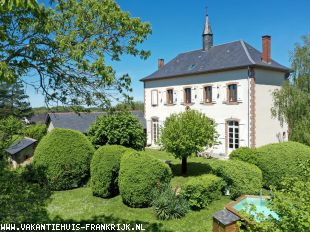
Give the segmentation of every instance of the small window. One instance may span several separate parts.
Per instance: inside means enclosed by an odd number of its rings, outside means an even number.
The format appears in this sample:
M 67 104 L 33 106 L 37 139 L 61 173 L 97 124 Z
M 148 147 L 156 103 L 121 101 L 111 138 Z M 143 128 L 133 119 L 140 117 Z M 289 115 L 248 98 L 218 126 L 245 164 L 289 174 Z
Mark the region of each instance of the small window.
M 151 102 L 152 106 L 157 106 L 158 104 L 158 91 L 156 90 L 152 90 L 151 93 Z
M 173 104 L 173 89 L 168 89 L 167 92 L 167 104 L 169 105 Z
M 228 85 L 228 98 L 229 102 L 237 102 L 237 84 L 232 84 Z
M 228 124 L 228 139 L 229 149 L 235 149 L 239 148 L 239 122 L 237 121 L 229 121 Z
M 188 104 L 191 103 L 191 88 L 185 88 L 184 91 L 184 103 Z
M 205 103 L 211 103 L 212 101 L 212 86 L 206 86 L 204 89 L 204 97 Z

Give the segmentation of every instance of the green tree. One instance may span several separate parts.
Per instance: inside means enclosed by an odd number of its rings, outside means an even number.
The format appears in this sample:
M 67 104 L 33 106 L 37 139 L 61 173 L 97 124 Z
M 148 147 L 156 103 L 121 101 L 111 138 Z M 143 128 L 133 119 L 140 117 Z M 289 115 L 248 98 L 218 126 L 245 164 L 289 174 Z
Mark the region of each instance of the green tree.
M 141 124 L 137 118 L 133 114 L 129 112 L 115 112 L 97 118 L 96 122 L 91 126 L 88 132 L 88 136 L 93 144 L 97 146 L 100 146 L 108 144 L 111 145 L 120 145 L 138 150 L 142 150 L 144 148 L 146 140 L 146 136 Z
M 168 118 L 167 118 L 161 131 L 161 136 L 160 140 L 165 150 L 174 154 L 176 158 L 182 159 L 182 171 L 183 175 L 186 175 L 187 169 L 187 158 L 194 153 L 202 151 L 206 148 L 216 144 L 217 134 L 214 122 L 207 117 L 203 114 L 197 111 L 193 110 L 189 110 L 178 114 L 173 114 Z
M 4 82 L 0 83 L 0 118 L 6 117 L 10 115 L 11 115 L 18 118 L 28 117 L 32 115 L 32 109 L 28 100 L 28 96 L 25 94 L 24 89 L 23 83 L 19 81 L 13 84 L 9 84 Z
M 4 149 L 9 148 L 7 147 L 13 143 L 13 142 L 17 140 L 19 135 L 22 135 L 23 130 L 24 126 L 21 120 L 18 119 L 13 117 L 14 116 L 10 116 L 6 118 L 0 120 L 0 153 L 2 153 Z
M 294 50 L 291 55 L 291 59 L 293 72 L 289 81 L 285 82 L 281 89 L 274 92 L 273 97 L 274 104 L 271 110 L 273 116 L 279 119 L 280 124 L 287 123 L 289 128 L 289 139 L 292 140 L 310 145 L 309 136 L 310 138 L 310 122 L 309 124 L 310 116 L 310 36 L 303 36 L 303 45 L 296 44 Z
M 132 18 L 128 12 L 124 12 L 114 0 L 60 0 L 52 1 L 53 7 L 48 8 L 42 5 L 36 11 L 16 7 L 10 11 L 0 8 L 0 80 L 15 82 L 19 78 L 23 77 L 26 82 L 31 74 L 38 78 L 33 86 L 44 93 L 46 102 L 56 102 L 71 106 L 84 105 L 88 106 L 95 105 L 105 107 L 110 105 L 111 100 L 129 99 L 131 79 L 127 74 L 117 77 L 110 63 L 121 59 L 122 55 L 131 55 L 146 59 L 151 53 L 137 47 L 147 38 L 151 30 L 149 24 L 141 22 L 140 18 Z
M 15 7 L 19 7 L 26 8 L 34 9 L 38 8 L 38 4 L 36 0 L 0 0 L 0 7 L 5 8 L 3 9 L 11 10 L 15 8 Z

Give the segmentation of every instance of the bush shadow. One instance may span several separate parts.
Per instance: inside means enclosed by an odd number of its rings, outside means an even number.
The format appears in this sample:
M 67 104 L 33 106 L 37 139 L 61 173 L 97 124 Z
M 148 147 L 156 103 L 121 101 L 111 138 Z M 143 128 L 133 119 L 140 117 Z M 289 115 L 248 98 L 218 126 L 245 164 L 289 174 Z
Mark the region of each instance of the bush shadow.
M 198 162 L 188 162 L 187 165 L 187 175 L 184 177 L 195 176 L 199 176 L 205 174 L 211 173 L 211 171 L 210 166 L 204 163 Z M 183 176 L 181 170 L 182 168 L 180 163 L 176 164 L 174 164 L 172 163 L 170 167 L 171 167 L 173 175 L 176 176 Z

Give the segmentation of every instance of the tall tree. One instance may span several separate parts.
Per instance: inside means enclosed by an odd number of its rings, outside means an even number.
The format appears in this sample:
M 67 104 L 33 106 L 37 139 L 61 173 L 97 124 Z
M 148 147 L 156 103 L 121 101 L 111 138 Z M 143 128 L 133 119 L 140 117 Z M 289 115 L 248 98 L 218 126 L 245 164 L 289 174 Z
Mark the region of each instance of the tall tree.
M 309 145 L 310 145 L 310 36 L 302 36 L 303 44 L 296 44 L 294 50 L 291 55 L 291 59 L 293 72 L 289 81 L 285 82 L 280 90 L 276 90 L 273 94 L 274 104 L 271 110 L 273 116 L 278 118 L 282 125 L 285 121 L 288 125 L 289 129 L 289 139 Z
M 215 144 L 217 137 L 217 133 L 215 128 L 215 124 L 205 115 L 197 111 L 193 110 L 189 110 L 178 114 L 173 114 L 167 118 L 161 131 L 161 135 L 160 140 L 165 150 L 174 154 L 175 157 L 182 160 L 182 174 L 186 176 L 187 170 L 187 158 L 191 155 L 201 151 Z
M 0 80 L 14 81 L 22 76 L 27 83 L 31 84 L 27 77 L 34 74 L 38 80 L 33 85 L 44 93 L 46 102 L 60 102 L 66 105 L 88 105 L 109 106 L 112 100 L 129 99 L 131 79 L 128 74 L 118 77 L 110 64 L 113 61 L 119 61 L 124 53 L 146 59 L 150 53 L 138 47 L 147 37 L 151 31 L 149 23 L 142 23 L 139 18 L 132 18 L 128 12 L 124 12 L 113 0 L 58 0 L 52 2 L 51 9 L 40 5 L 38 10 L 34 11 L 22 8 L 13 8 L 10 12 L 0 8 Z
M 29 117 L 32 113 L 32 109 L 28 100 L 28 96 L 26 95 L 24 91 L 24 87 L 21 81 L 19 81 L 13 84 L 4 83 L 4 82 L 0 83 L 0 118 L 7 117 L 11 115 L 17 118 Z
M 11 10 L 15 8 L 16 7 L 20 7 L 32 9 L 36 9 L 38 6 L 38 4 L 36 0 L 0 0 L 0 6 L 5 9 L 7 10 Z

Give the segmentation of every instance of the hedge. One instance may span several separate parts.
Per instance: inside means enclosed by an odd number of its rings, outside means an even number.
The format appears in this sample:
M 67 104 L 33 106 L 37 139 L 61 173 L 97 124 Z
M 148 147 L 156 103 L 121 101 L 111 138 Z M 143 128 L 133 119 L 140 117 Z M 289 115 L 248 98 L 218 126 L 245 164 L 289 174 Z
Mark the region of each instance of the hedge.
M 298 165 L 300 161 L 305 161 L 310 159 L 310 147 L 297 142 L 291 142 L 276 143 L 267 145 L 257 148 L 255 152 L 247 154 L 240 154 L 231 158 L 249 162 L 258 166 L 262 170 L 263 176 L 264 186 L 269 188 L 271 184 L 275 187 L 279 187 L 282 180 L 286 177 L 301 177 L 303 174 L 301 170 Z
M 226 184 L 223 180 L 223 179 L 214 175 L 210 174 L 205 174 L 207 175 L 197 176 L 199 177 L 194 177 L 187 182 L 185 184 L 182 189 L 182 193 L 181 194 L 185 197 L 183 198 L 187 199 L 192 209 L 200 209 L 204 208 L 210 203 L 214 200 L 220 198 L 222 194 L 222 190 Z
M 120 165 L 120 161 L 122 156 L 125 152 L 134 151 L 134 150 L 124 147 L 120 145 L 107 145 L 99 148 L 95 153 L 92 159 L 90 168 L 91 174 L 91 186 L 93 195 L 101 197 L 111 197 L 115 196 L 119 193 L 118 184 L 118 178 Z
M 89 175 L 90 162 L 94 152 L 94 148 L 85 135 L 77 131 L 66 129 L 55 129 L 47 134 L 39 143 L 34 154 L 34 167 L 41 170 L 44 169 L 47 181 L 52 190 L 65 190 L 81 186 Z
M 236 198 L 243 194 L 255 194 L 259 193 L 259 192 L 262 187 L 262 173 L 260 169 L 256 166 L 242 161 L 234 160 L 226 160 L 228 161 L 220 160 L 208 160 L 206 164 L 213 174 L 223 178 L 223 180 L 227 183 L 227 187 L 229 191 L 232 198 Z
M 247 147 L 241 147 L 237 149 L 232 151 L 229 156 L 231 158 L 229 159 L 234 159 L 241 160 L 245 162 L 248 162 L 253 163 L 250 161 L 256 158 L 256 149 L 251 148 Z M 243 158 L 238 158 L 241 157 Z
M 147 207 L 151 205 L 152 200 L 152 192 L 155 187 L 164 184 L 169 183 L 171 179 L 172 175 L 171 170 L 168 165 L 161 161 L 155 158 L 145 154 L 136 152 L 134 153 L 124 154 L 121 159 L 119 179 L 119 189 L 124 203 L 132 207 Z

